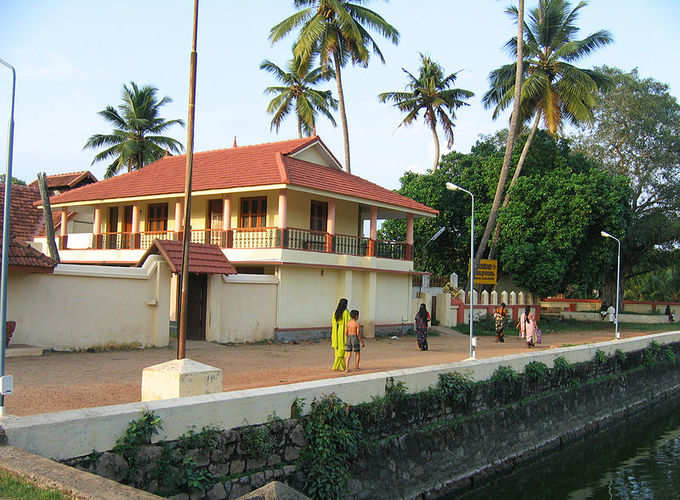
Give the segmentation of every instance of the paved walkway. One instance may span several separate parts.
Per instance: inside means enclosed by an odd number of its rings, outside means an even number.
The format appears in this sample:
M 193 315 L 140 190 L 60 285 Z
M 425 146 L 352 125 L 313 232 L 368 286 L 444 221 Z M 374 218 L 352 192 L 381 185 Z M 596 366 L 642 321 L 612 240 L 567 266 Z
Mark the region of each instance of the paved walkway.
M 167 348 L 93 353 L 46 353 L 43 357 L 10 358 L 6 360 L 6 373 L 14 376 L 15 393 L 5 397 L 6 415 L 24 415 L 140 401 L 142 368 L 175 359 L 176 349 L 174 345 Z M 272 344 L 266 343 L 226 346 L 203 342 L 189 341 L 187 345 L 187 357 L 223 369 L 223 387 L 225 391 L 345 376 L 329 369 L 332 363 L 332 351 L 328 342 L 293 344 Z M 468 337 L 444 328 L 436 328 L 442 334 L 429 337 L 430 351 L 422 352 L 417 349 L 415 337 L 368 339 L 361 355 L 361 372 L 366 373 L 460 361 L 468 357 Z M 544 335 L 544 344 L 538 349 L 545 349 L 611 340 L 614 331 L 605 329 L 599 331 L 563 333 Z M 526 345 L 511 331 L 504 344 L 497 344 L 494 337 L 479 337 L 478 358 L 487 358 L 528 351 Z M 639 332 L 627 332 L 624 325 L 622 332 L 624 337 L 639 336 Z

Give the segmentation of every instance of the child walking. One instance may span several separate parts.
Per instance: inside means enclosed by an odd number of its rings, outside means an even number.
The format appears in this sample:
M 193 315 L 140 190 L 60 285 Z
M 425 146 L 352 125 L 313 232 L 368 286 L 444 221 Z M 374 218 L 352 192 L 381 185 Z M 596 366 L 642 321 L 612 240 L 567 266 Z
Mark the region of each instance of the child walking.
M 346 355 L 345 364 L 346 366 L 345 371 L 350 372 L 349 366 L 352 352 L 355 352 L 355 369 L 359 370 L 360 354 L 360 347 L 364 347 L 365 345 L 360 333 L 360 326 L 358 322 L 359 314 L 359 310 L 352 310 L 350 313 L 350 320 L 347 325 L 347 338 L 345 347 Z

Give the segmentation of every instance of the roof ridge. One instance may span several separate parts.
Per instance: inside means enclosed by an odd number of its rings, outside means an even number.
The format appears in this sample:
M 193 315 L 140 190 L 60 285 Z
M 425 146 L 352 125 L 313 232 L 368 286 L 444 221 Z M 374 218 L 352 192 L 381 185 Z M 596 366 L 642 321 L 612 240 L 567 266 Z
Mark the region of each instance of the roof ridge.
M 239 145 L 236 147 L 219 148 L 197 152 L 194 153 L 194 155 L 200 155 L 206 153 L 212 153 L 222 151 L 227 151 L 240 150 L 248 148 L 254 148 L 264 146 L 269 146 L 279 144 L 294 142 L 303 141 L 307 140 L 311 142 L 314 139 L 318 139 L 318 136 L 310 136 L 301 138 L 284 140 L 282 141 L 274 141 L 255 144 Z M 169 158 L 175 158 L 181 156 L 185 156 L 186 154 L 172 156 Z M 168 158 L 167 156 L 162 159 Z
M 281 152 L 277 152 L 275 156 L 276 156 L 276 162 L 279 172 L 281 175 L 282 182 L 285 184 L 289 184 L 290 183 L 288 174 L 286 166 L 283 160 L 283 156 Z

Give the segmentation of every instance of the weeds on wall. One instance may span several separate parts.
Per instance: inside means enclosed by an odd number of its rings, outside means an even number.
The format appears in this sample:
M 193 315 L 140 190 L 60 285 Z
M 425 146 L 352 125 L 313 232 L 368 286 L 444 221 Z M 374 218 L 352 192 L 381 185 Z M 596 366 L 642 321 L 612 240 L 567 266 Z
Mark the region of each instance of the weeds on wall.
M 350 407 L 335 395 L 334 393 L 312 402 L 310 414 L 306 418 L 305 430 L 307 442 L 300 455 L 299 465 L 305 476 L 305 493 L 314 499 L 334 500 L 342 498 L 344 489 L 349 478 L 349 466 L 358 456 L 362 430 L 361 425 L 356 415 L 350 411 Z

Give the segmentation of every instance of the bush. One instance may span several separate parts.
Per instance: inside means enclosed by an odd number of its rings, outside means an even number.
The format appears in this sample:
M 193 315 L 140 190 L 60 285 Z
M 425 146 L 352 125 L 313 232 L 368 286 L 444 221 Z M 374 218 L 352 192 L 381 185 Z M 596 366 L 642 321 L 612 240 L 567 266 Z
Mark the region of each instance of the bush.
M 544 380 L 548 371 L 548 367 L 544 363 L 536 361 L 532 361 L 527 364 L 524 372 L 526 377 L 529 382 L 536 383 Z
M 330 500 L 343 498 L 346 484 L 349 477 L 349 464 L 357 457 L 362 434 L 361 424 L 348 405 L 338 398 L 334 393 L 312 402 L 311 411 L 306 420 L 305 430 L 307 442 L 300 455 L 299 465 L 306 478 L 304 488 L 306 494 L 314 499 Z

